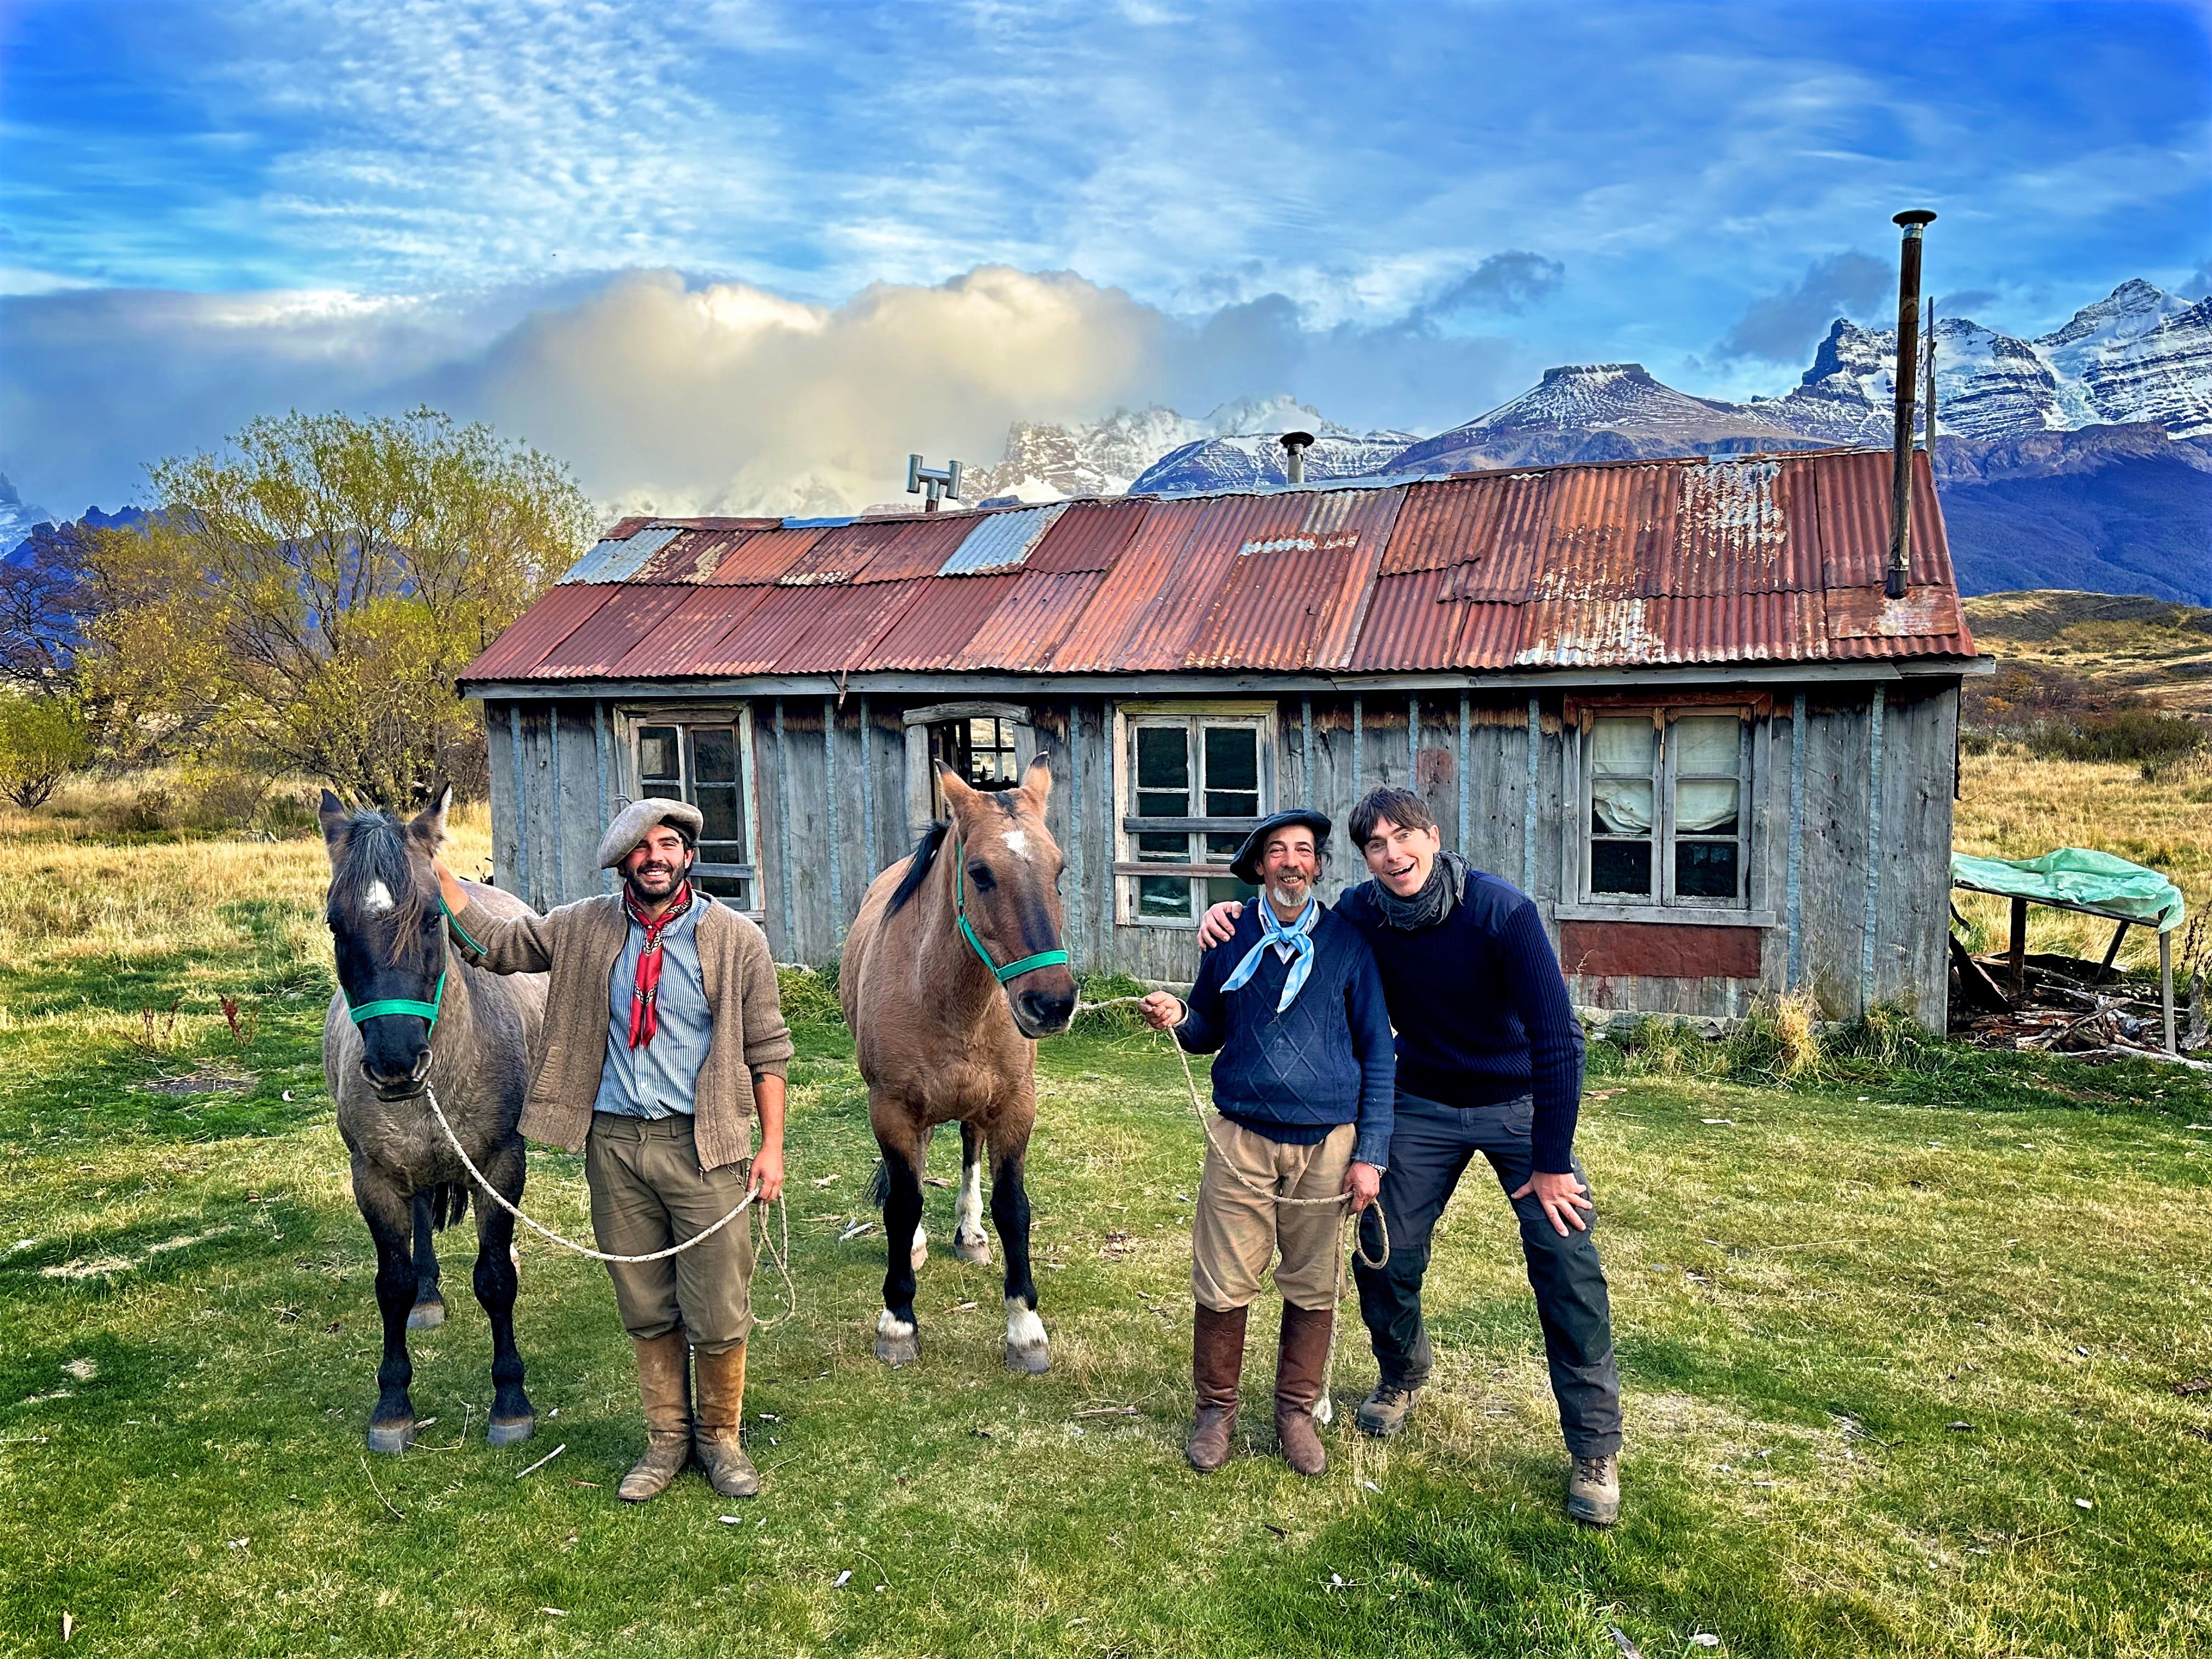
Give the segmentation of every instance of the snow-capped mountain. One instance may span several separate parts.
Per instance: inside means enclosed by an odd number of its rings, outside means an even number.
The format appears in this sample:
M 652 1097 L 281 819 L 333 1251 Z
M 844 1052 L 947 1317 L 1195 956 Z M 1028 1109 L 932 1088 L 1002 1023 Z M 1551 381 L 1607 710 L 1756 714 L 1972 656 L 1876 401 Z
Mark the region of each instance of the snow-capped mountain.
M 40 522 L 52 522 L 57 516 L 46 508 L 23 501 L 15 486 L 4 475 L 0 475 L 0 558 L 4 558 L 27 539 L 33 527 Z
M 1003 459 L 998 465 L 972 469 L 963 480 L 963 499 L 973 502 L 1006 495 L 1039 501 L 1127 492 L 1139 477 L 1170 453 L 1218 438 L 1304 428 L 1328 440 L 1354 435 L 1285 394 L 1271 398 L 1243 398 L 1221 404 L 1203 418 L 1194 419 L 1162 406 L 1117 413 L 1091 425 L 1072 427 L 1049 423 L 1017 423 L 1010 428 Z
M 1395 470 L 1395 459 L 1415 441 L 1413 434 L 1387 429 L 1358 434 L 1322 423 L 1200 440 L 1168 452 L 1130 483 L 1129 493 L 1186 494 L 1288 483 L 1280 434 L 1284 430 L 1309 430 L 1316 437 L 1304 453 L 1304 476 L 1312 480 L 1366 476 Z

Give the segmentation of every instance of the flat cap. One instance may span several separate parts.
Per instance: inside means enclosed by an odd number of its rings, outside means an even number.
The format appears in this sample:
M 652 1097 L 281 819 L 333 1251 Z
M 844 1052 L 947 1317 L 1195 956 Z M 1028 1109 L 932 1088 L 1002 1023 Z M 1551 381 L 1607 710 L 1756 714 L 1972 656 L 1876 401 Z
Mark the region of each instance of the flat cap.
M 680 800 L 651 797 L 637 799 L 623 810 L 608 828 L 598 848 L 600 868 L 617 868 L 626 856 L 639 845 L 652 829 L 665 823 L 677 828 L 695 842 L 703 829 L 703 817 L 698 808 Z
M 1263 819 L 1249 834 L 1230 866 L 1232 873 L 1243 883 L 1261 886 L 1260 860 L 1270 837 L 1287 826 L 1302 825 L 1312 830 L 1317 848 L 1325 842 L 1333 827 L 1331 818 L 1320 811 L 1304 807 L 1279 811 Z

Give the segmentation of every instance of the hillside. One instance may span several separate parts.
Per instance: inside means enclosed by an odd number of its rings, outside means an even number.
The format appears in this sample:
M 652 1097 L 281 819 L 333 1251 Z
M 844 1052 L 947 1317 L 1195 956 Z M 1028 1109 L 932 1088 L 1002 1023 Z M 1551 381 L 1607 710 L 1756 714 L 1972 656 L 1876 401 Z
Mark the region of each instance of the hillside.
M 2169 710 L 2212 719 L 2212 610 L 2141 597 L 2049 589 L 1987 593 L 1966 599 L 1963 608 L 1981 648 L 1999 659 L 2001 682 L 2021 669 L 2054 712 L 2094 708 L 2137 696 Z M 1969 684 L 1978 696 L 1987 696 L 1990 683 Z

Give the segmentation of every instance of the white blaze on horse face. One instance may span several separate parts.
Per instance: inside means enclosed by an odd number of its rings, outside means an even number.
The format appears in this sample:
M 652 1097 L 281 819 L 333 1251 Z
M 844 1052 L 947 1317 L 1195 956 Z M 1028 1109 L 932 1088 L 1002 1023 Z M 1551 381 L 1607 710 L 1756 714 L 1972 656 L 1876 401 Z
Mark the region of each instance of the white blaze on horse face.
M 1006 831 L 1002 837 L 1002 843 L 1012 854 L 1025 861 L 1031 861 L 1034 856 L 1027 830 L 1020 827 Z
M 396 901 L 388 888 L 381 880 L 372 882 L 363 893 L 362 906 L 366 912 L 373 916 L 390 913 L 396 908 Z
M 1025 1351 L 1038 1349 L 1048 1346 L 1047 1334 L 1039 1316 L 1018 1297 L 1007 1297 L 1005 1304 L 1007 1314 L 1006 1344 L 1011 1348 Z
M 981 1159 L 965 1167 L 962 1188 L 956 1211 L 956 1238 L 975 1238 L 982 1237 L 981 1219 L 983 1212 L 981 1176 Z

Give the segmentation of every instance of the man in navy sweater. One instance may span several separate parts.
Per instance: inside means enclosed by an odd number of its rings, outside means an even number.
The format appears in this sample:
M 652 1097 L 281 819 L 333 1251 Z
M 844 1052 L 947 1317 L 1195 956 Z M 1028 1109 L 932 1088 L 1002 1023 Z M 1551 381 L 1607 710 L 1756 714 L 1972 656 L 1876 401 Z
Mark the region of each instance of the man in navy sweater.
M 1248 1311 L 1271 1259 L 1280 1250 L 1274 1281 L 1284 1297 L 1273 1410 L 1283 1456 L 1300 1474 L 1320 1475 L 1328 1463 L 1313 1419 L 1322 1397 L 1334 1313 L 1337 1235 L 1345 1202 L 1364 1210 L 1380 1188 L 1391 1138 L 1395 1059 L 1382 988 L 1366 940 L 1313 896 L 1330 821 L 1316 811 L 1278 813 L 1255 829 L 1231 866 L 1242 879 L 1263 884 L 1266 895 L 1203 959 L 1187 1003 L 1163 991 L 1146 998 L 1142 1012 L 1155 1029 L 1170 1030 L 1188 1053 L 1220 1052 L 1211 1073 L 1215 1107 L 1194 1221 L 1194 1373 L 1197 1412 L 1186 1455 L 1195 1469 L 1209 1474 L 1226 1461 L 1236 1417 Z
M 1370 1434 L 1398 1433 L 1434 1364 L 1419 1298 L 1435 1224 L 1474 1156 L 1486 1157 L 1516 1210 L 1571 1467 L 1567 1509 L 1577 1520 L 1607 1525 L 1618 1517 L 1621 1419 L 1607 1285 L 1590 1228 L 1594 1207 L 1572 1146 L 1581 1088 L 1583 1035 L 1540 914 L 1519 890 L 1442 850 L 1437 825 L 1419 797 L 1408 790 L 1376 789 L 1355 806 L 1349 826 L 1373 878 L 1346 892 L 1334 908 L 1371 946 L 1398 1037 L 1395 1126 L 1379 1205 L 1390 1237 L 1387 1265 L 1354 1269 L 1381 1379 L 1356 1419 Z M 1207 944 L 1237 915 L 1226 904 L 1210 910 L 1199 937 Z M 1363 1222 L 1363 1255 L 1380 1254 L 1380 1235 Z

